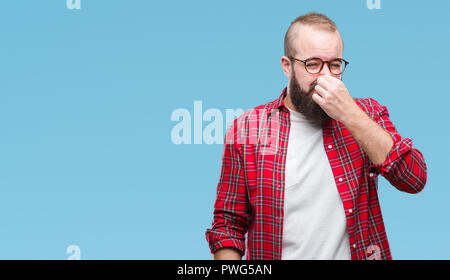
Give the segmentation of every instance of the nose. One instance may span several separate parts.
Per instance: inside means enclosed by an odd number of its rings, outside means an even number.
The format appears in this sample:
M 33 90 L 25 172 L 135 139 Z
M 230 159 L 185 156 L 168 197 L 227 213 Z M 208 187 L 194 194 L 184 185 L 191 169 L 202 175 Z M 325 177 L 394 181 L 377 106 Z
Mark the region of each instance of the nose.
M 324 62 L 324 64 L 321 71 L 319 73 L 320 76 L 331 75 L 332 75 L 331 70 L 330 72 L 329 64 L 328 62 Z

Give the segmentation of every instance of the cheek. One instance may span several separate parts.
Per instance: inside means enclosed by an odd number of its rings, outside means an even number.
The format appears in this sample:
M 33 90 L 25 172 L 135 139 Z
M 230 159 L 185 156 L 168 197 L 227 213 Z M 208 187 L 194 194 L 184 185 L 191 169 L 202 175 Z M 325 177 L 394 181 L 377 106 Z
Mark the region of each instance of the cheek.
M 301 84 L 307 84 L 314 80 L 314 75 L 309 74 L 304 71 L 297 71 L 299 72 L 295 72 L 295 74 L 297 81 Z
M 306 75 L 298 78 L 299 83 L 305 91 L 306 90 L 310 90 L 313 83 L 317 81 L 317 77 L 316 77 L 313 75 Z

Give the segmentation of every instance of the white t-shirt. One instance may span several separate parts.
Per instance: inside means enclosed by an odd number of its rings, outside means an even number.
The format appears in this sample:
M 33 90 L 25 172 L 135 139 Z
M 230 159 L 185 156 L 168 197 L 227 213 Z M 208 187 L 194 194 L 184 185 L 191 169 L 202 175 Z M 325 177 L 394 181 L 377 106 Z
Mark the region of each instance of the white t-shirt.
M 291 122 L 286 163 L 285 179 L 284 217 L 283 228 L 282 259 L 351 259 L 347 224 L 343 204 L 337 188 L 330 164 L 324 148 L 322 127 L 315 126 L 300 113 L 289 109 Z

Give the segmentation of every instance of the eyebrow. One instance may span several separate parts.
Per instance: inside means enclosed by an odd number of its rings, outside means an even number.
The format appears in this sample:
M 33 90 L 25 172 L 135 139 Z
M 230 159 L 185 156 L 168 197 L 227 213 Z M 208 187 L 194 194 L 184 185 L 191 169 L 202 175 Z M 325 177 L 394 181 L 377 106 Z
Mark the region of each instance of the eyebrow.
M 338 57 L 332 58 L 328 60 L 325 60 L 319 57 L 311 57 L 306 59 L 305 60 L 305 61 L 313 59 L 320 59 L 324 61 L 327 61 L 340 60 L 344 58 Z

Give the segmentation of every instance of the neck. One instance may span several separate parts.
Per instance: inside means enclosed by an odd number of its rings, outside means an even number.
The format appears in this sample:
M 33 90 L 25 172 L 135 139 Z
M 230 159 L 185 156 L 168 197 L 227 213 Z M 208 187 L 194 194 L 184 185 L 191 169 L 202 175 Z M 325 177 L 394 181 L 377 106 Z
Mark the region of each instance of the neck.
M 284 99 L 284 103 L 286 107 L 294 111 L 296 111 L 296 110 L 293 104 L 292 103 L 290 96 L 289 89 Z

